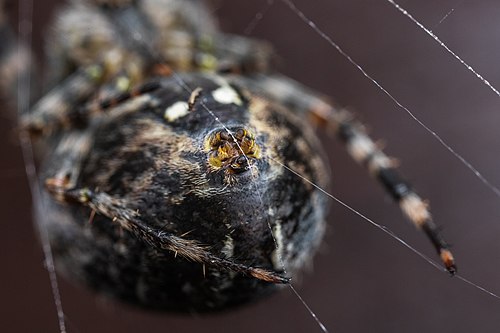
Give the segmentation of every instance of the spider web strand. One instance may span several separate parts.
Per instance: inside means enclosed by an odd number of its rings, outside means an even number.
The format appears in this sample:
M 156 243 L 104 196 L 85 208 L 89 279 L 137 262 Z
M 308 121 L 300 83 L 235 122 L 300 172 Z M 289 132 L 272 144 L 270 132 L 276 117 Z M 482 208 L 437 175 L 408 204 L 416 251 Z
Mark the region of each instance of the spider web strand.
M 433 28 L 431 31 L 434 30 L 444 22 L 456 9 L 464 0 L 460 0 L 457 4 L 448 11 L 439 21 Z
M 301 302 L 303 305 L 305 307 L 316 322 L 323 332 L 327 333 L 329 332 L 327 328 L 325 326 L 319 319 L 317 316 L 303 299 L 293 286 L 292 284 L 289 284 L 289 287 L 291 290 Z
M 500 299 L 500 296 L 494 293 L 475 283 L 471 281 L 460 275 L 456 275 L 457 278 L 467 284 L 487 294 L 488 295 L 497 299 Z
M 456 59 L 471 72 L 488 87 L 500 98 L 500 92 L 487 80 L 470 65 L 467 63 L 459 56 L 447 46 L 444 42 L 439 39 L 440 38 L 411 15 L 408 11 L 403 8 L 393 0 L 386 0 L 392 5 L 400 12 L 408 18 L 421 29 L 425 32 L 431 37 L 443 48 Z
M 430 134 L 446 149 L 467 168 L 488 188 L 497 196 L 500 197 L 500 189 L 491 182 L 475 167 L 453 148 L 433 130 L 417 117 L 412 111 L 397 100 L 394 96 L 369 74 L 350 56 L 330 37 L 323 31 L 301 11 L 299 10 L 291 0 L 280 0 L 285 4 L 304 22 L 308 25 L 321 37 L 333 47 L 354 66 L 380 90 L 392 100 L 397 106 L 403 110 L 426 131 Z M 461 61 L 465 64 L 461 59 L 457 57 Z M 477 75 L 482 78 L 478 73 Z
M 65 316 L 55 268 L 52 250 L 46 225 L 43 221 L 39 221 L 39 233 L 41 241 L 45 264 L 48 274 L 53 298 L 56 309 L 58 320 L 58 324 L 60 333 L 66 333 Z M 25 164 L 25 169 L 33 201 L 39 204 L 34 208 L 37 210 L 44 210 L 45 206 L 42 200 L 41 190 L 39 186 L 33 151 L 32 143 L 28 133 L 19 131 L 19 139 L 22 153 Z M 19 8 L 19 24 L 18 29 L 20 42 L 18 45 L 18 53 L 22 52 L 22 44 L 28 45 L 27 51 L 31 60 L 31 51 L 29 47 L 32 45 L 32 30 L 33 2 L 29 0 L 21 2 Z M 23 78 L 20 71 L 18 75 L 17 99 L 18 115 L 24 114 L 29 111 L 29 106 L 31 86 L 31 69 L 27 72 L 27 76 Z M 43 212 L 37 212 L 37 219 L 43 219 L 47 215 Z

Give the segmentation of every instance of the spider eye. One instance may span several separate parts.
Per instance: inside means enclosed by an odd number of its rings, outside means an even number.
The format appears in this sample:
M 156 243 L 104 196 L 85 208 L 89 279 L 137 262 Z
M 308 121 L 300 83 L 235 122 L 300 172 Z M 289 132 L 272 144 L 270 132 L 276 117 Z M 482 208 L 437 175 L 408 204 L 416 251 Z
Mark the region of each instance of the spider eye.
M 235 161 L 230 166 L 232 173 L 240 173 L 248 170 L 250 161 L 246 156 L 242 155 L 238 157 L 237 157 Z
M 226 131 L 222 131 L 221 133 L 220 131 L 220 139 L 223 140 L 229 141 L 231 138 L 230 134 Z
M 221 170 L 231 174 L 240 173 L 249 169 L 254 160 L 260 158 L 260 147 L 255 141 L 255 137 L 251 132 L 244 128 L 239 127 L 232 130 L 222 129 L 213 132 L 206 137 L 204 146 L 208 154 L 208 162 L 209 168 L 213 171 L 217 171 Z
M 243 155 L 239 156 L 236 160 L 236 163 L 240 165 L 248 164 L 247 163 L 247 158 L 244 156 Z

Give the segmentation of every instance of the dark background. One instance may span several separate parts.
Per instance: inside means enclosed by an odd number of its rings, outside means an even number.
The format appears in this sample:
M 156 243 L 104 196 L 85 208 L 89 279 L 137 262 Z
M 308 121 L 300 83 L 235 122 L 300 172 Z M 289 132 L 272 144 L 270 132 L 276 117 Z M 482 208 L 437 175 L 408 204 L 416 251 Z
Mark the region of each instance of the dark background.
M 254 30 L 254 35 L 272 41 L 281 57 L 281 71 L 351 107 L 369 126 L 374 137 L 386 139 L 388 153 L 400 158 L 403 171 L 421 193 L 430 200 L 436 222 L 444 227 L 445 234 L 453 245 L 461 274 L 495 292 L 500 293 L 500 199 L 433 138 L 278 0 Z M 331 332 L 497 332 L 500 326 L 500 301 L 440 272 L 398 243 L 332 201 L 329 229 L 321 254 L 316 257 L 313 270 L 295 287 Z M 295 0 L 296 4 L 402 103 L 439 134 L 493 183 L 500 186 L 499 151 L 500 98 L 485 86 L 422 31 L 383 0 Z M 13 130 L 13 124 L 1 119 L 0 196 L 1 227 L 0 240 L 1 284 L 0 322 L 3 332 L 57 332 L 57 318 L 41 250 L 31 222 L 30 196 L 22 167 L 23 163 Z M 228 313 L 204 317 L 183 317 L 167 314 L 146 313 L 102 298 L 60 279 L 63 303 L 70 332 L 257 332 L 320 332 L 319 328 L 297 298 L 288 290 L 258 304 Z M 439 1 L 399 0 L 401 4 L 496 86 L 500 86 L 499 58 L 500 6 L 497 0 L 470 1 L 444 0 Z M 434 258 L 430 244 L 403 219 L 398 209 L 361 168 L 351 161 L 337 143 L 325 141 L 331 160 L 334 177 L 332 193 L 377 222 L 385 224 L 411 244 Z M 242 1 L 220 0 L 213 3 L 224 30 L 241 34 L 266 1 Z M 53 14 L 52 1 L 35 1 L 35 38 L 40 50 L 40 38 L 47 30 L 45 23 Z M 456 9 L 442 24 L 437 24 L 452 8 Z

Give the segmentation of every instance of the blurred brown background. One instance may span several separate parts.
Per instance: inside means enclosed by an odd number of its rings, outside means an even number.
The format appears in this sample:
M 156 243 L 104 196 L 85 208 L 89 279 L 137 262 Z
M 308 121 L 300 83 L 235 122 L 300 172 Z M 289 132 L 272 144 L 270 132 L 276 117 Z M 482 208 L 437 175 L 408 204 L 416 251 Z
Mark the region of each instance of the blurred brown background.
M 361 118 L 370 125 L 372 135 L 387 142 L 387 152 L 401 159 L 403 172 L 431 202 L 436 222 L 444 227 L 446 237 L 453 243 L 460 274 L 500 294 L 500 199 L 434 139 L 285 6 L 277 0 L 252 34 L 273 43 L 282 58 L 280 70 L 357 111 Z M 500 301 L 438 271 L 398 243 L 345 209 L 332 202 L 329 230 L 322 253 L 315 258 L 313 270 L 296 286 L 303 298 L 332 332 L 498 332 L 500 327 Z M 385 1 L 337 0 L 295 0 L 295 4 L 400 101 L 440 135 L 493 183 L 500 186 L 499 151 L 500 98 L 487 88 L 429 37 Z M 1 232 L 0 237 L 1 283 L 0 326 L 4 332 L 57 332 L 57 319 L 41 251 L 31 220 L 30 196 L 22 167 L 23 163 L 11 124 L 2 117 L 1 129 L 0 192 Z M 90 292 L 61 279 L 62 298 L 69 332 L 307 332 L 320 332 L 319 328 L 296 297 L 288 289 L 266 301 L 234 312 L 206 317 L 181 317 L 168 314 L 149 313 L 104 300 Z M 434 1 L 400 0 L 401 4 L 496 86 L 500 88 L 500 36 L 500 4 L 495 0 L 471 1 L 449 0 Z M 433 250 L 425 238 L 403 219 L 398 209 L 361 168 L 351 162 L 337 143 L 327 143 L 334 175 L 333 194 L 376 221 L 388 226 L 408 242 L 434 258 Z M 212 2 L 224 30 L 241 34 L 267 1 L 220 0 Z M 35 38 L 39 49 L 56 1 L 35 1 Z M 452 14 L 439 25 L 440 20 L 454 7 Z

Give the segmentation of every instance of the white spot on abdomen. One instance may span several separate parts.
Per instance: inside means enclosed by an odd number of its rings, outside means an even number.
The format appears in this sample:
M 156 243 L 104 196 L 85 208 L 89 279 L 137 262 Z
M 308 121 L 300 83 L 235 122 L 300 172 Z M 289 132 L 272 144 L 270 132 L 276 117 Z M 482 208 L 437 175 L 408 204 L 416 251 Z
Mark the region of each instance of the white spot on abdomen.
M 189 113 L 188 109 L 189 111 L 188 103 L 183 101 L 179 101 L 170 106 L 165 110 L 164 117 L 168 122 L 172 122 L 182 117 L 183 117 Z
M 219 103 L 224 104 L 229 104 L 233 103 L 238 105 L 242 105 L 242 101 L 237 92 L 228 85 L 223 85 L 217 89 L 212 92 L 212 95 L 215 100 Z

